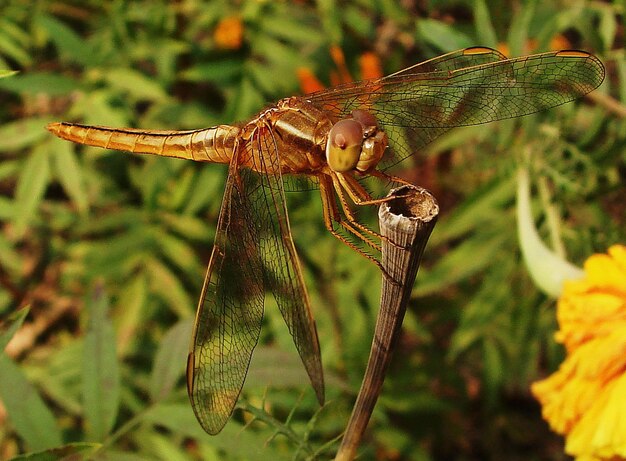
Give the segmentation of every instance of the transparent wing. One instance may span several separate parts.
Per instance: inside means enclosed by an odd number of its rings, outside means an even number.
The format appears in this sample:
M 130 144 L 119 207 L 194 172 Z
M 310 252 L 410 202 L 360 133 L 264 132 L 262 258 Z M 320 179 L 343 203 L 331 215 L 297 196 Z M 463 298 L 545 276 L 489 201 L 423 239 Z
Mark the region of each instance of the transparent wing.
M 271 291 L 292 336 L 294 343 L 308 374 L 320 405 L 324 404 L 324 385 L 319 343 L 315 323 L 311 312 L 310 301 L 290 229 L 282 178 L 279 174 L 254 175 L 261 187 L 256 187 L 250 197 L 258 216 L 257 222 L 262 223 L 262 235 L 259 251 L 263 262 L 266 287 Z M 254 161 L 259 163 L 262 171 L 279 171 L 280 153 L 275 139 L 269 126 L 264 126 L 258 130 L 251 143 Z
M 319 345 L 314 321 L 311 314 L 309 299 L 290 231 L 281 176 L 267 173 L 278 170 L 279 154 L 269 129 L 258 129 L 251 142 L 238 152 L 231 164 L 214 246 L 196 319 L 187 371 L 188 391 L 194 411 L 203 428 L 211 434 L 216 434 L 223 428 L 233 410 L 242 388 L 254 348 L 258 340 L 263 313 L 264 287 L 272 292 L 291 333 L 320 403 L 324 402 L 324 387 Z M 257 164 L 259 173 L 236 166 L 242 163 Z
M 210 434 L 217 434 L 226 423 L 232 412 L 242 388 L 253 352 L 259 337 L 263 313 L 264 294 L 263 267 L 258 248 L 259 236 L 250 202 L 246 193 L 236 157 L 230 166 L 214 244 L 196 316 L 187 368 L 188 392 L 194 412 L 202 427 Z
M 453 127 L 473 125 L 526 115 L 571 101 L 597 88 L 604 79 L 604 67 L 596 57 L 581 51 L 561 51 L 503 60 L 501 53 L 484 48 L 470 48 L 439 57 L 380 79 L 347 84 L 307 96 L 306 99 L 318 107 L 328 111 L 337 119 L 345 117 L 354 109 L 361 108 L 373 113 L 390 139 L 390 151 L 381 166 L 387 168 L 413 154 Z

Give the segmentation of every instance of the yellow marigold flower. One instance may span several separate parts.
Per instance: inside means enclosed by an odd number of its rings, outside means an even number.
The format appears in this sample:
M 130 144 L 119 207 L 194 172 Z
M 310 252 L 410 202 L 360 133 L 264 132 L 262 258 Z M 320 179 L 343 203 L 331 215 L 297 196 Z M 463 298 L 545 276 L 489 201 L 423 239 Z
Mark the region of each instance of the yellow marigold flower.
M 236 49 L 240 48 L 243 42 L 243 24 L 240 18 L 236 16 L 232 16 L 221 19 L 214 31 L 213 36 L 215 42 L 218 47 L 226 49 Z
M 626 461 L 626 246 L 616 245 L 608 249 L 608 254 L 595 254 L 585 262 L 585 277 L 579 280 L 567 282 L 558 303 L 557 314 L 559 329 L 555 336 L 557 341 L 563 343 L 567 351 L 567 356 L 557 372 L 547 378 L 532 385 L 532 392 L 541 403 L 543 416 L 555 431 L 567 436 L 565 451 L 579 461 Z

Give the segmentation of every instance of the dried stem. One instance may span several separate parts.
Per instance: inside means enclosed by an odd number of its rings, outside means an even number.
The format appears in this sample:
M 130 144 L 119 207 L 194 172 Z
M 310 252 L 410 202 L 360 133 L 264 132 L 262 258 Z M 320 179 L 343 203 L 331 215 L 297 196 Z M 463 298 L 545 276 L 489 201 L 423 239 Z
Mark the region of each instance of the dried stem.
M 424 189 L 413 186 L 403 186 L 390 192 L 389 196 L 397 197 L 382 204 L 379 210 L 379 222 L 382 235 L 396 243 L 396 246 L 383 239 L 382 252 L 382 265 L 389 276 L 383 276 L 380 308 L 365 375 L 349 422 L 335 461 L 352 461 L 368 423 L 382 386 L 392 353 L 398 340 L 403 319 L 425 246 L 438 217 L 439 207 L 433 196 Z

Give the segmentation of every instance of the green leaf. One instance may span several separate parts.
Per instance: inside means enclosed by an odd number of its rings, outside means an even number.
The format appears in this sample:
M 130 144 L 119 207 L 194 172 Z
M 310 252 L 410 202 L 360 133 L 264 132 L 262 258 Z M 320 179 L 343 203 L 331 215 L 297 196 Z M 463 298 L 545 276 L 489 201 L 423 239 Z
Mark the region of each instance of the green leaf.
M 30 146 L 49 135 L 44 126 L 53 120 L 48 117 L 32 117 L 22 119 L 4 124 L 0 128 L 0 152 L 13 151 L 25 148 Z
M 120 391 L 119 371 L 115 347 L 116 342 L 112 325 L 107 315 L 109 307 L 107 297 L 102 286 L 98 284 L 95 288 L 88 306 L 89 313 L 87 331 L 84 341 L 83 386 L 83 395 L 86 429 L 89 439 L 96 440 L 104 440 L 109 433 L 115 421 L 118 410 Z
M 320 19 L 322 23 L 322 28 L 324 33 L 327 38 L 328 43 L 335 44 L 341 43 L 343 32 L 341 24 L 341 16 L 338 12 L 337 0 L 319 0 L 316 2 Z
M 527 170 L 521 168 L 518 172 L 517 213 L 519 241 L 525 264 L 533 281 L 545 293 L 555 298 L 559 296 L 563 288 L 563 283 L 567 280 L 581 279 L 585 275 L 582 270 L 560 257 L 543 244 L 535 227 L 530 204 L 530 183 Z
M 17 365 L 10 360 L 4 353 L 0 353 L 0 398 L 6 408 L 11 425 L 31 450 L 43 450 L 57 446 L 62 443 L 61 433 L 52 413 L 41 398 L 37 391 Z
M 129 94 L 133 97 L 140 100 L 163 101 L 168 99 L 168 95 L 160 85 L 153 79 L 135 70 L 127 68 L 114 68 L 106 71 L 103 77 L 108 83 L 110 87 L 115 88 L 121 91 Z
M 497 36 L 491 20 L 490 13 L 485 0 L 474 0 L 474 6 L 473 10 L 475 23 L 476 34 L 479 44 L 485 46 L 496 47 L 498 44 Z
M 497 256 L 502 250 L 502 246 L 509 236 L 502 234 L 494 235 L 476 235 L 473 239 L 469 239 L 448 253 L 430 270 L 421 270 L 411 296 L 424 296 L 442 290 L 446 287 L 467 278 L 492 264 Z
M 21 66 L 25 67 L 29 67 L 32 63 L 32 59 L 29 54 L 22 46 L 17 44 L 13 41 L 9 39 L 9 37 L 3 34 L 0 34 L 0 54 L 7 56 L 13 59 L 18 62 Z
M 488 398 L 492 403 L 496 398 L 496 390 L 500 387 L 504 377 L 504 359 L 502 349 L 494 342 L 490 340 L 486 340 L 483 344 L 484 371 L 486 392 Z
M 15 200 L 15 215 L 14 219 L 16 235 L 21 236 L 26 228 L 33 220 L 40 203 L 44 195 L 46 187 L 48 183 L 50 174 L 50 169 L 47 149 L 45 145 L 38 145 L 32 152 L 25 164 L 21 172 L 16 189 Z
M 182 79 L 194 82 L 203 81 L 212 81 L 219 84 L 224 84 L 231 83 L 241 76 L 243 69 L 243 61 L 239 58 L 225 58 L 217 61 L 205 62 L 199 63 L 186 69 L 179 74 Z
M 81 443 L 72 443 L 60 447 L 44 450 L 39 452 L 22 455 L 12 458 L 11 461 L 84 461 L 94 459 L 93 456 L 102 446 L 101 444 L 83 442 Z
M 19 71 L 9 70 L 0 70 L 0 79 L 8 77 L 15 75 L 19 73 Z
M 56 139 L 50 143 L 51 155 L 56 171 L 56 175 L 69 197 L 71 198 L 80 214 L 84 215 L 88 212 L 87 192 L 84 181 L 82 171 L 76 157 L 72 144 L 64 140 Z
M 446 23 L 432 19 L 421 19 L 417 21 L 417 31 L 419 39 L 427 42 L 437 49 L 443 51 L 449 51 L 472 46 L 473 42 L 469 37 Z
M 428 245 L 437 246 L 447 241 L 457 238 L 490 222 L 500 220 L 506 204 L 512 202 L 515 192 L 515 181 L 511 179 L 493 181 L 471 195 L 448 215 L 440 221 Z
M 192 313 L 192 302 L 180 281 L 172 271 L 159 260 L 152 258 L 146 258 L 145 267 L 146 272 L 149 276 L 150 284 L 150 289 L 161 297 L 180 318 L 189 317 Z
M 280 349 L 276 347 L 260 346 L 256 348 L 250 364 L 249 371 L 246 381 L 246 386 L 254 386 L 261 387 L 270 386 L 280 388 L 296 387 L 304 389 L 309 387 L 309 379 L 298 355 L 293 347 L 291 351 Z
M 9 317 L 6 322 L 2 322 L 0 325 L 0 352 L 3 351 L 12 338 L 15 333 L 21 326 L 24 320 L 29 312 L 30 308 L 27 306 L 16 311 L 12 313 Z
M 188 239 L 203 241 L 209 241 L 213 236 L 214 230 L 206 222 L 194 216 L 185 214 L 163 213 L 159 215 L 160 222 L 170 230 Z
M 63 59 L 67 59 L 86 66 L 94 66 L 97 62 L 96 55 L 92 47 L 69 27 L 64 23 L 52 16 L 44 14 L 40 14 L 36 18 L 35 24 L 39 27 L 45 30 L 49 38 L 55 45 Z
M 227 451 L 229 455 L 235 459 L 257 460 L 270 458 L 276 461 L 294 459 L 269 448 L 267 442 L 267 433 L 248 430 L 243 430 L 242 426 L 235 421 L 230 421 L 218 435 L 210 436 L 205 433 L 197 421 L 189 404 L 161 404 L 154 405 L 144 416 L 144 420 L 153 424 L 166 428 L 175 433 L 203 441 L 207 441 L 213 446 Z
M 0 80 L 0 89 L 19 94 L 27 94 L 31 95 L 42 94 L 46 94 L 50 96 L 59 96 L 68 94 L 81 88 L 81 83 L 74 79 L 63 75 L 41 72 L 26 73 L 10 79 Z
M 124 314 L 117 317 L 116 328 L 118 340 L 118 355 L 123 358 L 129 349 L 139 340 L 137 333 L 143 330 L 145 313 L 144 308 L 146 305 L 148 296 L 147 289 L 147 281 L 144 273 L 139 273 L 126 282 L 120 291 L 116 305 L 116 311 Z
M 167 260 L 186 273 L 199 273 L 203 268 L 199 266 L 195 251 L 183 240 L 173 235 L 164 232 L 159 229 L 155 229 L 155 240 L 159 242 L 159 248 L 161 253 Z
M 6 271 L 10 272 L 10 275 L 18 277 L 23 277 L 23 270 L 25 262 L 24 256 L 17 251 L 15 245 L 4 236 L 0 234 L 0 265 L 4 267 Z M 0 200 L 0 209 L 2 209 L 2 200 Z M 0 220 L 2 217 L 2 212 L 0 211 Z
M 165 334 L 160 343 L 155 359 L 151 376 L 150 391 L 150 396 L 153 401 L 163 400 L 169 395 L 184 372 L 184 368 L 189 350 L 189 339 L 192 333 L 193 319 L 187 318 L 180 321 Z
M 529 1 L 524 8 L 516 10 L 516 13 L 509 28 L 508 43 L 510 51 L 510 57 L 514 57 L 523 55 L 524 49 L 527 43 L 530 24 L 535 12 L 535 1 Z

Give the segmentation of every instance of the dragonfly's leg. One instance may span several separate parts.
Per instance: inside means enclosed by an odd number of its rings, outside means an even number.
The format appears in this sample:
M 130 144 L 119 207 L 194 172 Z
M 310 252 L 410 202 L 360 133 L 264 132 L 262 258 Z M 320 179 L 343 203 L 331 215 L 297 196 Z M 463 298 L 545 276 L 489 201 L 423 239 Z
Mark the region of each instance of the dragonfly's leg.
M 335 222 L 377 251 L 380 252 L 380 247 L 370 239 L 357 230 L 350 222 L 343 219 L 338 208 L 332 191 L 332 187 L 326 176 L 321 176 L 319 182 L 320 191 L 322 200 L 324 220 L 325 226 L 331 234 L 348 246 L 380 266 L 380 262 L 370 254 L 366 253 L 354 244 L 338 233 L 333 224 Z
M 397 197 L 387 197 L 380 199 L 372 199 L 367 191 L 351 176 L 339 173 L 335 176 L 332 176 L 334 187 L 347 219 L 352 225 L 365 232 L 387 242 L 392 245 L 398 248 L 404 249 L 404 247 L 398 245 L 387 237 L 380 234 L 358 222 L 346 202 L 343 192 L 344 188 L 355 204 L 360 205 L 373 205 L 386 202 Z M 346 180 L 350 177 L 350 181 Z
M 368 192 L 361 185 L 351 174 L 336 173 L 336 177 L 342 188 L 345 190 L 356 205 L 379 205 L 394 199 L 398 197 L 395 196 L 391 197 L 385 197 L 376 199 L 372 199 Z
M 386 173 L 382 171 L 377 170 L 373 170 L 366 174 L 370 175 L 368 176 L 373 176 L 377 178 L 389 181 L 389 182 L 413 187 L 413 184 L 397 176 Z
M 379 260 L 364 251 L 346 239 L 335 230 L 333 225 L 333 221 L 337 222 L 358 237 L 367 244 L 376 248 L 380 251 L 379 245 L 372 245 L 370 240 L 344 220 L 342 218 L 336 203 L 332 190 L 334 183 L 329 182 L 328 176 L 322 174 L 319 178 L 319 183 L 323 207 L 324 221 L 327 228 L 332 235 L 354 250 L 374 263 L 379 269 L 383 275 L 393 283 L 399 284 L 387 271 Z M 343 194 L 339 193 L 338 195 L 344 211 L 349 209 L 346 203 Z M 361 225 L 355 219 L 353 223 L 362 226 L 371 233 L 377 234 Z M 349 210 L 346 215 L 350 214 L 354 220 L 354 218 Z

